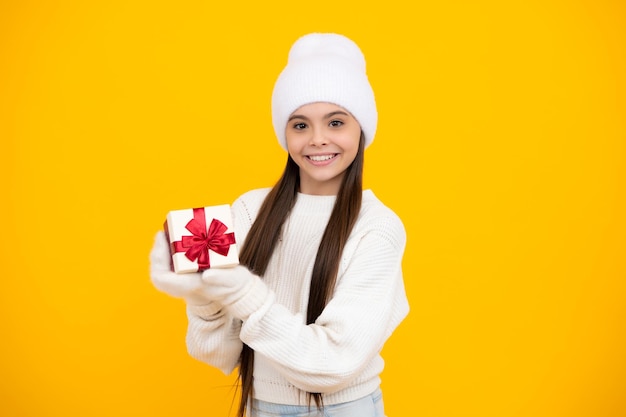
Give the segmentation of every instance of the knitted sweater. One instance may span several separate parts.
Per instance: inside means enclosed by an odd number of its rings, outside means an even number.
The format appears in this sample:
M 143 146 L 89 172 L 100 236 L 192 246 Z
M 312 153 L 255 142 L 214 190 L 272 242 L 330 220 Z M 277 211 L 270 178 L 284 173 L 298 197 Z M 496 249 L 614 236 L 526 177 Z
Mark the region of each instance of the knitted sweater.
M 237 367 L 243 341 L 255 350 L 253 396 L 264 401 L 294 405 L 307 405 L 307 392 L 322 392 L 327 405 L 355 400 L 371 393 L 379 386 L 384 363 L 380 353 L 385 342 L 408 313 L 409 307 L 404 288 L 401 265 L 406 239 L 405 230 L 400 219 L 367 189 L 363 193 L 362 208 L 342 255 L 334 295 L 314 324 L 306 325 L 306 314 L 312 270 L 318 247 L 336 197 L 299 194 L 295 205 L 283 228 L 283 234 L 262 279 L 271 290 L 262 307 L 243 322 L 227 315 L 217 303 L 200 306 L 188 306 L 187 346 L 190 356 L 221 369 L 227 376 Z M 259 189 L 245 193 L 232 204 L 236 239 L 243 242 L 269 189 Z

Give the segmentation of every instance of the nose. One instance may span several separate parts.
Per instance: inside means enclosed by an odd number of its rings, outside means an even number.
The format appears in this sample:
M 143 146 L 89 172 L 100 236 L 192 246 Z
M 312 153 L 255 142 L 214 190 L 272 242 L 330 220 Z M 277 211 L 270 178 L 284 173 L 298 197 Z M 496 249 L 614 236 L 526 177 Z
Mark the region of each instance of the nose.
M 322 146 L 327 144 L 328 140 L 325 135 L 322 129 L 312 129 L 311 135 L 309 143 L 312 146 Z

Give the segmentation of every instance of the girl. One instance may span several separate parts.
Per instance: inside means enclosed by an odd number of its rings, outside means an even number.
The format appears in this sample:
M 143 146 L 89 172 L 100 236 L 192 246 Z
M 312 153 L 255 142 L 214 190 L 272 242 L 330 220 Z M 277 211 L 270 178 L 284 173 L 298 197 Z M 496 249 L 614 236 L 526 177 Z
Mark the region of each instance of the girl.
M 237 241 L 242 242 L 239 267 L 225 269 L 209 269 L 202 273 L 176 274 L 170 271 L 170 252 L 163 232 L 158 233 L 151 254 L 151 279 L 158 290 L 186 300 L 188 320 L 187 344 L 190 355 L 229 374 L 238 366 L 241 385 L 241 397 L 238 416 L 326 416 L 383 417 L 384 413 L 379 375 L 384 365 L 380 353 L 385 342 L 408 313 L 409 308 L 404 288 L 401 266 L 406 237 L 402 221 L 369 190 L 362 191 L 364 149 L 373 141 L 377 125 L 377 111 L 373 93 L 365 72 L 365 60 L 358 46 L 352 40 L 337 34 L 313 33 L 297 39 L 290 51 L 287 65 L 279 76 L 272 95 L 272 120 L 279 143 L 288 153 L 285 170 L 275 187 L 248 191 L 231 204 Z

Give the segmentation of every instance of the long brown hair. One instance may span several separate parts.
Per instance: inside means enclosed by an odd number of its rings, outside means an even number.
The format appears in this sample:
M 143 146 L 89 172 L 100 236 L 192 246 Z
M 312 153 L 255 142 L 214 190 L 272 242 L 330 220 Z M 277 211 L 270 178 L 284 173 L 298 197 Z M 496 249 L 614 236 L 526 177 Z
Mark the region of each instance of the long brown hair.
M 314 323 L 323 310 L 333 293 L 339 268 L 340 257 L 346 242 L 355 223 L 361 207 L 364 157 L 364 136 L 361 132 L 358 152 L 353 162 L 346 170 L 330 217 L 319 246 L 312 273 L 307 313 L 307 324 Z M 299 168 L 289 155 L 282 176 L 266 197 L 242 247 L 239 255 L 240 263 L 261 277 L 265 273 L 270 259 L 282 231 L 282 227 L 296 201 L 300 183 Z M 254 351 L 244 343 L 240 358 L 239 377 L 241 392 L 238 417 L 244 417 L 248 400 L 252 398 Z M 314 400 L 318 409 L 323 407 L 322 393 L 308 393 L 309 403 Z

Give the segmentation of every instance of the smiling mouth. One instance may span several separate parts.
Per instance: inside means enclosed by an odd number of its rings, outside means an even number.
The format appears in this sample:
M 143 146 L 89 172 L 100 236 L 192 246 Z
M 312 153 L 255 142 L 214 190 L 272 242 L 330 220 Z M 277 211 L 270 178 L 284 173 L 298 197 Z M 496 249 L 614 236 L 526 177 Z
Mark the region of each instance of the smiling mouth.
M 307 156 L 307 158 L 313 161 L 318 162 L 322 162 L 330 160 L 336 157 L 339 154 L 330 154 L 326 155 L 311 155 Z

